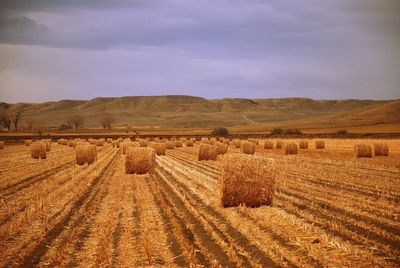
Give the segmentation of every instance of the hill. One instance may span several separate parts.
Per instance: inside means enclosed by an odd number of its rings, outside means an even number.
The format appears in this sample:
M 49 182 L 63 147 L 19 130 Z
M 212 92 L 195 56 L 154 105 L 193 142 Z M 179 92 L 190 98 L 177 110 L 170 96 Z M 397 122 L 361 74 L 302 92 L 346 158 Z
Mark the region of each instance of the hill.
M 241 98 L 207 99 L 199 97 L 175 95 L 165 96 L 137 96 L 106 98 L 99 97 L 91 100 L 63 100 L 54 102 L 36 103 L 19 103 L 10 105 L 16 107 L 25 107 L 24 120 L 32 120 L 46 122 L 47 126 L 57 126 L 63 123 L 68 115 L 76 113 L 82 114 L 85 118 L 85 126 L 90 127 L 99 126 L 99 120 L 104 113 L 111 113 L 116 120 L 115 125 L 187 127 L 206 127 L 224 126 L 236 128 L 260 130 L 278 127 L 303 129 L 307 128 L 348 127 L 384 124 L 400 124 L 400 100 L 391 100 L 381 101 L 348 99 L 350 100 L 316 100 L 305 98 L 246 99 Z

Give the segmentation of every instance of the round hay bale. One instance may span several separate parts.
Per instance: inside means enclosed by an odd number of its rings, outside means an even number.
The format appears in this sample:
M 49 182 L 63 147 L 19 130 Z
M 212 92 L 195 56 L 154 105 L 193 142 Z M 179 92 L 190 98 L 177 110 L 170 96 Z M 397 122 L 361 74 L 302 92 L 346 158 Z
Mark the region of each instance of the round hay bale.
M 238 139 L 236 139 L 233 141 L 235 148 L 240 148 L 241 146 L 241 141 Z
M 301 140 L 299 143 L 299 148 L 302 149 L 308 149 L 308 141 L 304 140 Z
M 75 147 L 76 146 L 76 142 L 73 140 L 69 140 L 68 142 L 68 146 L 71 147 Z
M 315 140 L 315 148 L 318 149 L 324 149 L 325 147 L 325 141 L 321 140 L 317 140 L 316 142 Z
M 282 149 L 284 145 L 284 142 L 282 141 L 277 141 L 276 144 L 276 148 L 278 149 Z
M 213 137 L 214 138 L 210 138 L 210 144 L 213 145 L 217 142 L 217 138 Z
M 247 141 L 254 143 L 255 145 L 259 145 L 259 140 L 257 139 L 252 138 Z
M 255 154 L 256 146 L 254 143 L 247 141 L 243 141 L 241 145 L 241 152 L 245 154 Z
M 126 174 L 143 174 L 155 172 L 154 171 L 156 164 L 156 153 L 153 148 L 139 147 L 129 147 L 126 152 L 125 167 Z
M 271 141 L 266 140 L 265 142 L 264 140 L 264 149 L 273 149 L 273 142 Z
M 142 147 L 148 147 L 148 140 L 144 139 L 140 139 L 142 140 L 139 140 L 139 146 Z
M 76 159 L 77 166 L 78 165 L 83 165 L 86 163 L 90 165 L 90 164 L 94 163 L 97 159 L 97 152 L 96 145 L 90 145 L 80 144 L 75 147 Z
M 193 147 L 194 145 L 194 141 L 190 139 L 191 140 L 187 140 L 185 143 L 186 147 Z
M 389 148 L 387 144 L 385 143 L 375 143 L 374 146 L 374 156 L 388 156 L 389 154 Z
M 104 142 L 106 142 L 102 139 L 98 139 L 100 140 L 96 140 L 96 146 L 100 146 L 98 147 L 104 146 Z
M 150 143 L 150 147 L 154 149 L 157 155 L 165 155 L 167 148 L 165 144 L 161 142 L 155 142 L 151 144 Z
M 112 143 L 113 141 L 113 139 L 111 138 L 107 138 L 106 141 L 108 143 Z
M 228 151 L 228 145 L 222 142 L 217 142 L 216 145 L 217 149 L 217 153 L 218 155 L 222 154 L 222 155 L 227 153 Z
M 113 148 L 120 148 L 120 142 L 117 140 L 113 140 L 111 144 Z
M 175 143 L 175 147 L 179 148 L 177 147 L 183 147 L 183 144 L 181 140 L 175 140 L 174 143 Z
M 286 143 L 285 146 L 284 150 L 284 154 L 296 154 L 298 153 L 298 149 L 297 144 L 293 142 L 288 142 L 290 143 Z
M 201 138 L 201 143 L 208 144 L 210 144 L 210 142 L 208 138 Z
M 0 149 L 4 149 L 4 141 L 0 141 Z
M 139 146 L 135 143 L 131 142 L 123 142 L 121 148 L 122 146 L 122 154 L 126 154 L 127 149 L 130 147 L 137 147 Z
M 173 141 L 167 141 L 165 143 L 167 151 L 168 150 L 176 148 L 175 147 L 175 145 Z
M 206 160 L 216 160 L 217 156 L 217 149 L 215 146 L 208 144 L 200 144 L 198 158 L 199 161 Z
M 219 181 L 220 201 L 222 207 L 229 207 L 243 205 L 250 207 L 258 207 L 264 205 L 272 205 L 275 191 L 275 176 L 276 172 L 273 169 L 273 162 L 257 157 L 246 155 L 232 154 L 230 155 L 225 155 L 222 161 L 222 170 L 221 177 Z
M 354 147 L 354 154 L 356 158 L 371 158 L 372 156 L 372 149 L 371 145 L 363 144 L 356 144 Z
M 30 146 L 32 144 L 32 140 L 24 140 L 25 147 L 26 146 Z
M 30 150 L 31 158 L 36 159 L 46 159 L 46 145 L 44 142 L 39 141 L 32 143 L 30 146 Z

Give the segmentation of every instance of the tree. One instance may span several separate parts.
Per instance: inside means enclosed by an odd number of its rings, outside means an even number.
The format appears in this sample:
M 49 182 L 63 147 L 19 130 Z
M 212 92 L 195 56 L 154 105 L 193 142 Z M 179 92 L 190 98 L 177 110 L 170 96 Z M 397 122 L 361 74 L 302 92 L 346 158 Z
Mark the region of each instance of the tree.
M 0 126 L 3 128 L 7 128 L 8 131 L 12 130 L 11 129 L 11 120 L 9 115 L 7 111 L 6 113 L 6 109 L 1 108 L 0 111 Z
M 211 133 L 211 135 L 220 136 L 225 136 L 229 135 L 229 132 L 227 128 L 223 127 L 217 127 L 219 128 L 214 128 Z
M 100 119 L 100 123 L 101 125 L 104 129 L 106 128 L 111 129 L 112 124 L 115 120 L 114 116 L 111 114 L 107 113 L 103 113 L 103 114 Z
M 18 132 L 18 126 L 22 117 L 24 110 L 22 107 L 21 108 L 17 108 L 11 109 L 9 111 L 10 118 L 12 122 L 14 125 L 15 131 Z
M 82 127 L 83 127 L 84 121 L 84 117 L 80 114 L 73 114 L 69 116 L 68 116 L 66 120 L 68 125 L 72 126 L 77 130 Z
M 34 127 L 36 123 L 37 122 L 33 119 L 29 119 L 27 120 L 26 121 L 26 126 L 28 130 L 33 130 Z

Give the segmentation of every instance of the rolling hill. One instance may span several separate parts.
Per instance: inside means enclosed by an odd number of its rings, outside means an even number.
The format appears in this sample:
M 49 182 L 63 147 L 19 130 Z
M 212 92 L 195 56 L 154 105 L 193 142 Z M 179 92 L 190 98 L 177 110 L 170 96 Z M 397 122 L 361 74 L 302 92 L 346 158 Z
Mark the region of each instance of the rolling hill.
M 24 107 L 24 120 L 31 120 L 46 122 L 47 126 L 57 126 L 63 123 L 68 115 L 79 113 L 85 117 L 85 126 L 90 127 L 99 126 L 99 120 L 104 113 L 112 114 L 116 120 L 114 125 L 188 127 L 204 128 L 219 126 L 238 128 L 265 129 L 270 129 L 274 127 L 295 128 L 304 129 L 308 128 L 345 127 L 352 127 L 360 125 L 395 124 L 400 123 L 400 100 L 389 100 L 381 101 L 348 99 L 350 100 L 316 100 L 305 98 L 248 99 L 236 98 L 213 99 L 209 100 L 200 97 L 173 95 L 165 96 L 137 96 L 106 98 L 99 97 L 91 100 L 62 100 L 54 102 L 36 103 L 23 103 L 11 104 L 12 107 Z

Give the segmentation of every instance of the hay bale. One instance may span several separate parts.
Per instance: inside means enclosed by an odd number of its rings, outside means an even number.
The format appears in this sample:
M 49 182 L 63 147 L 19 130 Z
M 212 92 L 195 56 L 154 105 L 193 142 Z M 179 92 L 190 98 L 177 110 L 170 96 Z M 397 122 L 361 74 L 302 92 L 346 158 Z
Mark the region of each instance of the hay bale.
M 176 148 L 175 147 L 175 145 L 173 141 L 167 141 L 165 143 L 167 151 L 168 150 Z
M 32 143 L 30 146 L 30 150 L 31 158 L 36 159 L 46 159 L 46 145 L 44 142 L 39 141 Z
M 204 143 L 200 145 L 199 150 L 198 159 L 199 161 L 206 160 L 216 160 L 217 156 L 217 149 L 215 146 L 208 144 L 204 144 Z
M 235 154 L 233 155 L 225 155 L 222 161 L 222 173 L 219 181 L 220 199 L 221 205 L 224 207 L 229 207 L 243 205 L 250 207 L 258 207 L 264 205 L 272 205 L 275 191 L 275 173 L 273 170 L 272 162 L 261 158 L 247 155 L 241 155 Z
M 210 144 L 213 145 L 217 142 L 217 140 L 214 136 L 213 138 L 210 138 Z
M 155 142 L 151 144 L 150 143 L 150 147 L 154 149 L 157 155 L 165 155 L 165 153 L 167 149 L 166 145 L 164 143 L 160 142 Z
M 285 146 L 284 150 L 284 154 L 296 154 L 298 153 L 298 149 L 297 144 L 293 142 L 288 142 L 290 143 L 286 143 Z
M 385 143 L 375 143 L 374 146 L 374 156 L 388 156 L 389 154 L 389 148 L 387 144 Z
M 103 146 L 105 141 L 102 139 L 98 139 L 100 140 L 96 140 L 96 146 Z M 75 144 L 76 146 L 76 143 Z
M 177 147 L 183 147 L 183 144 L 181 140 L 176 140 L 175 142 L 174 140 L 175 146 L 175 147 L 179 148 Z
M 111 138 L 107 138 L 106 141 L 108 143 L 112 143 L 113 141 L 113 139 Z
M 236 139 L 233 141 L 235 148 L 240 148 L 241 146 L 241 141 L 238 139 Z
M 193 147 L 194 146 L 194 142 L 191 138 L 189 141 L 188 139 L 185 143 L 186 147 Z
M 4 141 L 0 141 L 0 149 L 4 149 Z
M 217 153 L 218 155 L 222 154 L 226 154 L 228 151 L 228 145 L 222 142 L 217 142 L 216 145 L 217 149 Z
M 371 158 L 372 156 L 372 149 L 371 145 L 363 144 L 356 144 L 354 147 L 354 154 L 356 158 L 361 158 L 363 157 L 367 158 Z
M 32 144 L 32 140 L 24 140 L 25 146 L 30 146 Z
M 126 153 L 125 166 L 125 170 L 127 174 L 142 174 L 155 172 L 154 171 L 156 164 L 156 153 L 153 148 L 139 147 L 129 147 Z
M 247 141 L 254 143 L 255 145 L 259 145 L 259 140 L 257 139 L 252 138 Z
M 46 151 L 49 152 L 51 148 L 51 141 L 46 141 L 45 143 L 46 147 Z
M 299 143 L 299 148 L 302 149 L 308 149 L 308 141 L 304 140 L 301 140 Z
M 325 147 L 325 141 L 321 140 L 317 140 L 316 142 L 315 140 L 315 148 L 318 149 L 324 149 Z
M 122 146 L 122 154 L 126 154 L 127 149 L 130 147 L 137 147 L 139 146 L 135 143 L 131 142 L 123 142 L 121 148 Z
M 273 142 L 271 141 L 264 141 L 264 149 L 273 149 Z
M 210 144 L 210 142 L 208 138 L 201 138 L 201 143 L 208 144 Z
M 282 141 L 277 141 L 276 144 L 276 148 L 278 149 L 282 149 L 284 145 L 284 142 Z
M 77 166 L 78 165 L 84 165 L 85 163 L 90 164 L 94 163 L 97 159 L 97 152 L 96 145 L 90 145 L 80 144 L 75 147 L 76 159 Z
M 59 145 L 68 145 L 68 141 L 65 139 L 59 139 L 58 142 Z
M 76 142 L 73 140 L 69 140 L 68 142 L 68 146 L 71 147 L 75 147 L 76 146 Z M 96 143 L 96 141 L 93 142 Z
M 241 152 L 245 154 L 255 154 L 256 146 L 254 143 L 247 141 L 243 141 L 241 145 Z
M 140 147 L 148 147 L 148 140 L 144 139 L 140 139 L 142 140 L 138 140 L 140 141 L 138 142 Z
M 119 143 L 120 144 L 118 140 L 113 140 L 111 144 L 113 148 L 119 148 L 120 147 Z

